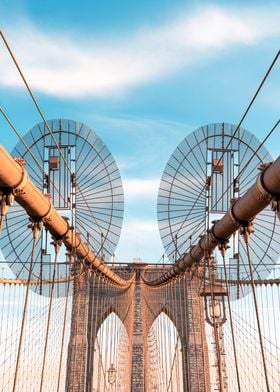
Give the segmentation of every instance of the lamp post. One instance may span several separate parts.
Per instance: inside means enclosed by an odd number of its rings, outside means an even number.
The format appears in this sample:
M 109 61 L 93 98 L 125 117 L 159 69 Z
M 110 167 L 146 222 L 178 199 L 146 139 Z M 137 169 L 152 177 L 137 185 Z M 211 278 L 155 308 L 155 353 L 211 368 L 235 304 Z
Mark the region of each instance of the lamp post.
M 204 297 L 205 309 L 205 318 L 207 323 L 213 327 L 216 345 L 216 351 L 218 367 L 219 380 L 220 388 L 220 392 L 224 392 L 227 387 L 224 382 L 225 371 L 225 366 L 222 355 L 221 350 L 223 346 L 223 340 L 221 332 L 221 327 L 226 321 L 226 316 L 225 299 L 229 294 L 227 290 L 221 284 L 216 282 L 215 261 L 210 264 L 209 282 L 203 289 L 200 294 L 200 295 Z
M 111 386 L 112 389 L 113 384 L 115 384 L 117 376 L 117 372 L 113 364 L 111 364 L 109 369 L 107 370 L 108 376 L 108 381 Z
M 222 285 L 218 284 L 213 284 L 215 285 L 210 285 L 206 286 L 200 296 L 204 296 L 206 320 L 212 327 L 220 326 L 224 324 L 226 320 L 225 297 L 228 296 L 228 292 L 224 289 Z

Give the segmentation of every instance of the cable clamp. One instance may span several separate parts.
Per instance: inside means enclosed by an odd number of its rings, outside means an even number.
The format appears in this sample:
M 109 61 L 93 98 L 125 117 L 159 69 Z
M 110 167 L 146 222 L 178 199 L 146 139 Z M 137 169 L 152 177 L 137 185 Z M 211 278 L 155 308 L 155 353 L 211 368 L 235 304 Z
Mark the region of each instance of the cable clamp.
M 87 245 L 87 253 L 86 253 L 84 257 L 83 255 L 83 258 L 86 262 L 86 259 L 88 256 L 90 252 L 90 248 L 89 244 L 85 244 L 86 247 Z
M 271 162 L 264 164 L 260 164 L 262 165 L 258 168 L 263 172 L 258 176 L 256 185 L 258 192 L 258 196 L 260 200 L 264 200 L 265 201 L 270 202 L 272 211 L 276 212 L 279 220 L 280 218 L 280 194 L 273 194 L 266 189 L 263 181 L 263 177 L 264 173 L 268 167 L 269 168 L 272 164 L 272 162 Z
M 265 171 L 269 166 L 267 166 L 265 170 L 264 168 L 262 172 L 260 175 L 258 175 L 256 183 L 257 195 L 258 199 L 267 202 L 271 202 L 271 198 L 272 199 L 276 196 L 272 194 L 265 188 L 263 180 L 263 176 Z
M 198 243 L 199 248 L 204 252 L 205 250 L 201 245 L 201 244 L 205 237 L 205 235 L 201 235 L 200 238 L 199 242 Z
M 246 227 L 253 221 L 246 221 L 240 220 L 236 217 L 234 213 L 233 208 L 238 199 L 237 199 L 233 201 L 229 210 L 229 214 L 232 221 L 236 226 L 242 226 Z M 218 240 L 221 241 L 221 240 L 222 239 Z
M 78 240 L 78 244 L 74 246 L 76 250 L 77 249 L 78 249 L 82 242 L 81 238 L 81 234 L 78 232 L 76 232 L 74 238 L 75 236 L 75 243 L 77 239 Z
M 63 220 L 67 223 L 67 228 L 65 232 L 61 237 L 62 240 L 66 237 L 70 229 L 73 229 L 73 226 L 70 226 L 69 223 L 69 218 L 65 216 L 61 216 Z
M 189 255 L 190 257 L 193 261 L 193 263 L 196 263 L 197 260 L 192 256 L 192 252 L 195 247 L 195 245 L 191 245 L 190 248 Z
M 233 202 L 229 211 L 232 222 L 239 226 L 239 230 L 241 237 L 242 235 L 246 243 L 248 243 L 251 235 L 255 230 L 253 228 L 253 219 L 249 221 L 244 221 L 237 219 L 233 211 L 233 209 L 234 205 L 237 200 Z
M 14 158 L 15 161 L 21 166 L 22 170 L 22 177 L 19 183 L 14 187 L 12 191 L 13 195 L 17 197 L 23 194 L 24 194 L 24 189 L 27 184 L 28 180 L 28 174 L 26 170 L 22 167 L 27 163 L 21 158 Z
M 229 240 L 229 238 L 220 238 L 216 235 L 214 231 L 215 227 L 215 224 L 219 222 L 219 220 L 212 221 L 213 225 L 208 231 L 209 237 L 210 235 L 210 240 L 217 243 L 217 244 L 222 243 Z
M 45 198 L 47 198 L 49 201 L 49 208 L 46 214 L 41 217 L 43 223 L 46 223 L 52 220 L 51 219 L 50 217 L 53 211 L 53 206 L 50 199 L 51 199 L 51 195 L 49 194 L 44 194 Z

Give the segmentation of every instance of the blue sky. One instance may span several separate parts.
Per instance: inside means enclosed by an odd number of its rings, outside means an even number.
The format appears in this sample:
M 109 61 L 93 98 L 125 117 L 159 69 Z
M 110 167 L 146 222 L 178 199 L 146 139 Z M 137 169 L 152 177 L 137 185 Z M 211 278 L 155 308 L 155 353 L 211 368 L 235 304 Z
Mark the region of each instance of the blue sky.
M 208 2 L 196 1 L 89 1 L 15 1 L 1 0 L 0 5 L 0 19 L 3 30 L 47 118 L 69 118 L 83 122 L 95 130 L 113 154 L 120 169 L 124 185 L 125 197 L 125 217 L 122 235 L 116 254 L 119 261 L 126 261 L 138 256 L 147 261 L 158 261 L 163 253 L 157 226 L 156 211 L 157 191 L 163 170 L 171 154 L 186 135 L 204 124 L 223 121 L 237 124 L 279 47 L 280 27 L 280 7 L 277 1 Z M 0 48 L 0 103 L 23 135 L 41 120 L 2 44 Z M 279 90 L 280 72 L 279 60 L 243 125 L 262 140 L 278 119 L 280 96 Z M 0 118 L 0 141 L 9 151 L 18 141 L 4 120 Z M 279 155 L 279 128 L 266 145 L 273 157 Z

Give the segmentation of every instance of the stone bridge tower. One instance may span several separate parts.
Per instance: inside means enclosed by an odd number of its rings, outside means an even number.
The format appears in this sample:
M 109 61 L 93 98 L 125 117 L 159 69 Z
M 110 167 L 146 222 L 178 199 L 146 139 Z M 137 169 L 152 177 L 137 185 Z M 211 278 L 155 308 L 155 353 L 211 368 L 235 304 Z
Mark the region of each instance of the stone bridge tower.
M 129 380 L 126 386 L 126 391 L 140 392 L 149 391 L 147 351 L 147 339 L 148 333 L 155 319 L 163 312 L 171 319 L 177 329 L 182 345 L 183 391 L 210 391 L 210 382 L 208 352 L 206 339 L 203 303 L 200 293 L 200 279 L 193 277 L 192 279 L 187 275 L 170 283 L 173 295 L 166 295 L 167 286 L 153 287 L 146 284 L 145 280 L 152 279 L 166 271 L 167 267 L 142 264 L 129 264 L 124 266 L 116 268 L 116 272 L 124 277 L 128 277 L 135 273 L 135 277 L 129 288 L 123 289 L 111 285 L 105 280 L 94 274 L 83 273 L 74 282 L 71 328 L 71 333 L 68 350 L 66 390 L 70 392 L 92 392 L 93 388 L 94 344 L 98 331 L 106 317 L 113 312 L 117 314 L 126 329 L 130 344 L 127 359 L 127 372 Z

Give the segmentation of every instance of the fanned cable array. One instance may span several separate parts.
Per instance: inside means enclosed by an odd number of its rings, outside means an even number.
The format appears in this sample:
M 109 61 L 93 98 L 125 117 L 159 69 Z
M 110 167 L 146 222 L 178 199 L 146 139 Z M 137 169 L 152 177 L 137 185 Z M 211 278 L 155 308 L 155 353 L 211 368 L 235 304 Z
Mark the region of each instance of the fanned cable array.
M 40 390 L 40 384 L 43 370 L 47 383 L 42 390 L 49 391 L 65 390 L 67 354 L 67 345 L 69 340 L 71 320 L 71 297 L 68 301 L 68 309 L 65 320 L 63 316 L 65 312 L 67 304 L 66 298 L 57 298 L 52 302 L 50 324 L 47 323 L 49 311 L 49 299 L 32 292 L 31 293 L 25 318 L 25 326 L 21 344 L 21 352 L 20 365 L 17 370 L 17 377 L 16 390 L 21 391 L 31 391 Z M 2 376 L 0 380 L 0 390 L 7 392 L 13 390 L 16 370 L 16 362 L 18 354 L 24 307 L 24 300 L 26 293 L 26 286 L 21 284 L 4 284 L 0 284 L 1 306 L 0 317 L 1 321 L 0 334 L 0 372 Z M 44 348 L 47 334 L 48 336 L 48 348 L 43 369 Z
M 278 392 L 280 388 L 280 339 L 279 335 L 280 281 L 279 269 L 280 159 L 271 164 L 272 159 L 263 144 L 279 126 L 279 119 L 261 142 L 241 126 L 279 57 L 278 51 L 237 126 L 224 123 L 204 125 L 185 138 L 167 163 L 159 192 L 158 213 L 161 236 L 170 262 L 175 265 L 115 264 L 114 252 L 120 233 L 123 214 L 122 187 L 118 169 L 109 151 L 93 131 L 81 123 L 69 120 L 47 120 L 4 35 L 1 31 L 1 37 L 43 122 L 37 125 L 23 138 L 2 107 L 1 113 L 20 140 L 13 152 L 14 160 L 1 146 L 0 185 L 0 211 L 1 247 L 4 257 L 0 280 L 0 388 L 3 392 L 30 391 L 105 392 L 130 391 L 191 392 L 234 391 Z

